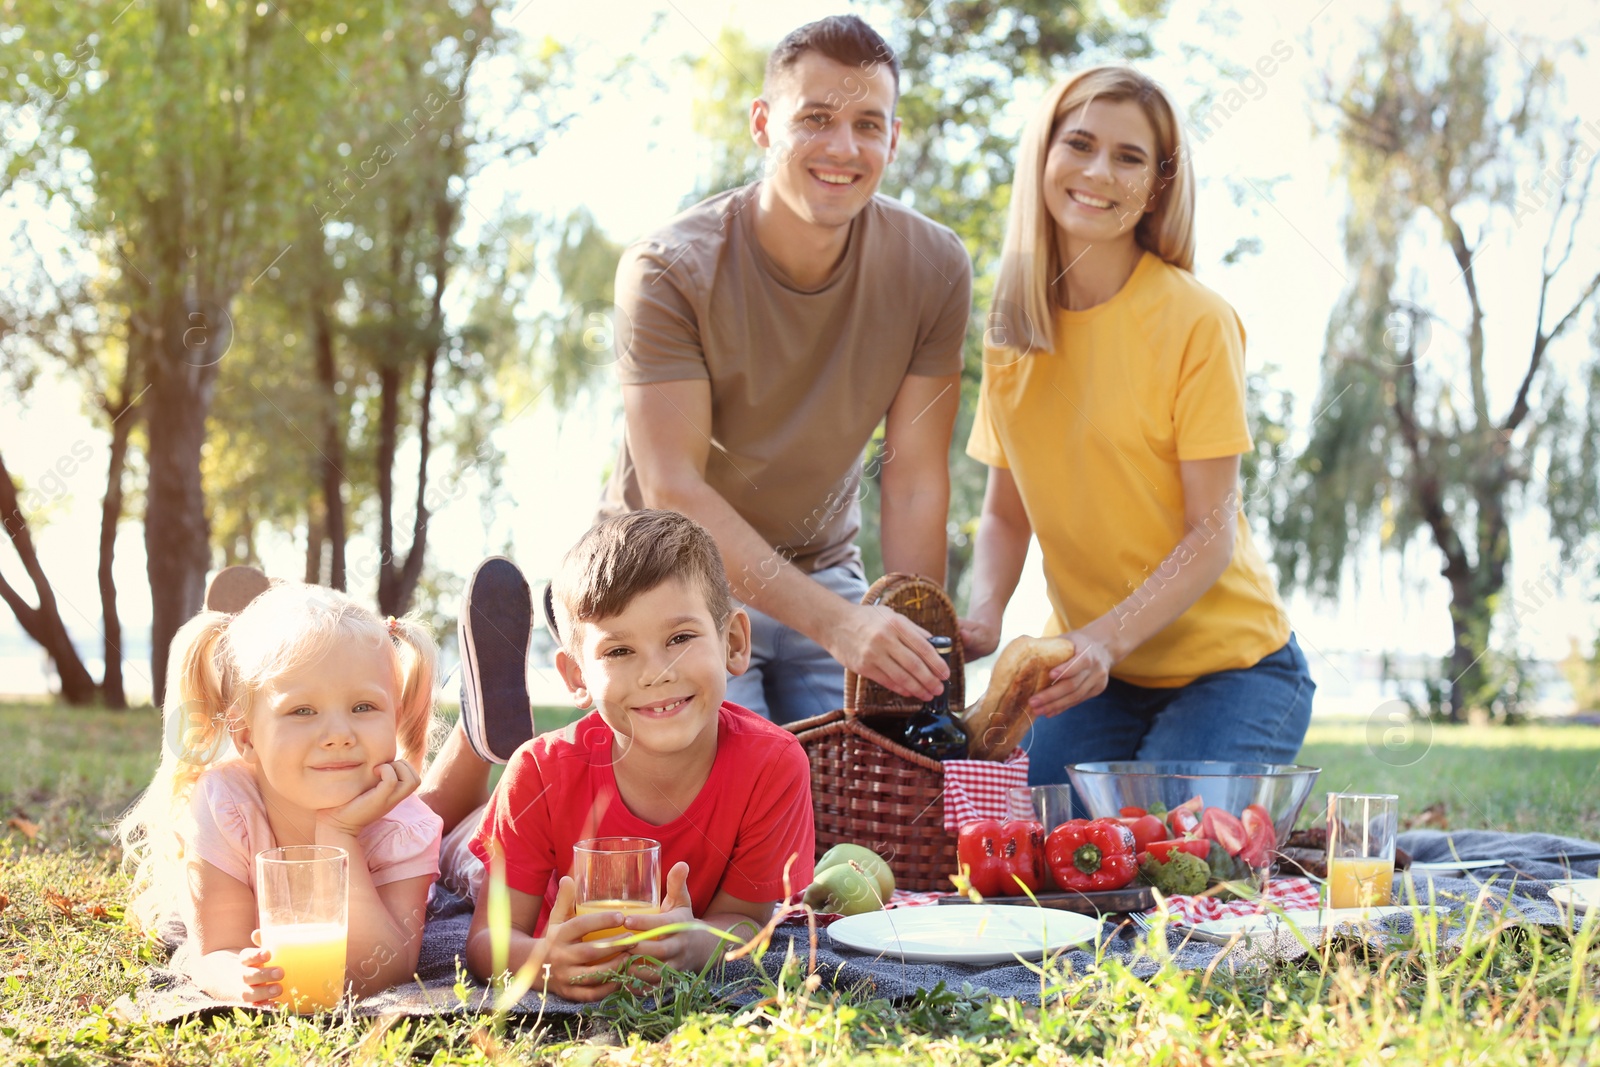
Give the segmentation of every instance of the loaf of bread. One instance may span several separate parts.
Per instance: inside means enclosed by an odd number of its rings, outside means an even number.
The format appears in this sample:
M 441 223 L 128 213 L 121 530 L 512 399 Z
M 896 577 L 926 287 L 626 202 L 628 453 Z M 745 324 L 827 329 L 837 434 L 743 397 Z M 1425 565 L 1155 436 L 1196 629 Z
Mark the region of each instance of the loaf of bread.
M 1021 636 L 1008 643 L 996 661 L 987 691 L 963 718 L 968 737 L 968 756 L 974 759 L 1003 760 L 1011 754 L 1032 725 L 1032 716 L 1027 707 L 1029 699 L 1050 684 L 1048 675 L 1051 669 L 1071 659 L 1075 653 L 1073 643 L 1061 638 L 1037 638 Z

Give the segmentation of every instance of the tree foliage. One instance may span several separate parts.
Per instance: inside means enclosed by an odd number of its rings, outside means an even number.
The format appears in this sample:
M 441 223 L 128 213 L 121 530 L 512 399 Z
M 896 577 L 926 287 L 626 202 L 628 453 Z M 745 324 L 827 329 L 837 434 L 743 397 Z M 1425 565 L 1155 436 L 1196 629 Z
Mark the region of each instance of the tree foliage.
M 1586 150 L 1575 125 L 1561 126 L 1552 115 L 1553 62 L 1542 55 L 1519 74 L 1508 64 L 1496 30 L 1453 7 L 1430 19 L 1417 20 L 1395 5 L 1355 70 L 1326 90 L 1350 204 L 1343 228 L 1352 279 L 1328 323 L 1319 418 L 1306 449 L 1289 473 L 1287 494 L 1271 525 L 1281 578 L 1326 596 L 1334 596 L 1354 550 L 1370 533 L 1393 552 L 1423 537 L 1436 546 L 1450 590 L 1453 648 L 1446 667 L 1451 715 L 1494 704 L 1509 680 L 1489 652 L 1490 630 L 1506 589 L 1511 552 L 1510 516 L 1522 500 L 1544 504 L 1570 553 L 1583 519 L 1593 517 L 1595 469 L 1579 472 L 1574 461 L 1591 449 L 1568 410 L 1567 383 L 1552 369 L 1549 350 L 1591 302 L 1600 274 L 1573 280 L 1566 274 L 1594 174 L 1594 147 Z M 1530 337 L 1489 329 L 1485 311 L 1485 253 L 1522 225 L 1527 215 L 1538 215 L 1549 231 L 1535 280 L 1538 310 Z M 1552 175 L 1545 218 L 1525 201 L 1529 188 Z M 1495 396 L 1490 383 L 1507 368 L 1517 384 L 1509 400 Z M 1555 144 L 1555 168 L 1540 148 Z M 1429 255 L 1445 266 L 1428 276 Z

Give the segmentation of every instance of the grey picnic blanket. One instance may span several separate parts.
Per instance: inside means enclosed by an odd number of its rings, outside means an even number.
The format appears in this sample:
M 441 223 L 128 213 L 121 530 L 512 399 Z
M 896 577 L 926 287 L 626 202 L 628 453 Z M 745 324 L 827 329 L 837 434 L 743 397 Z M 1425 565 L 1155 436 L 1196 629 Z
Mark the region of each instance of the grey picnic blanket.
M 1417 875 L 1410 880 L 1417 901 L 1439 910 L 1441 945 L 1457 941 L 1470 918 L 1480 922 L 1515 921 L 1561 927 L 1571 917 L 1548 898 L 1549 882 L 1596 875 L 1595 860 L 1568 863 L 1548 858 L 1600 853 L 1600 843 L 1543 834 L 1512 834 L 1484 831 L 1416 831 L 1400 835 L 1400 844 L 1417 862 L 1499 858 L 1507 865 L 1460 875 Z M 349 1008 L 356 1016 L 481 1013 L 492 1009 L 490 990 L 470 977 L 459 959 L 472 913 L 469 901 L 436 887 L 430 906 L 416 981 L 360 1000 Z M 832 988 L 897 999 L 943 982 L 949 988 L 969 987 L 1037 1004 L 1046 988 L 1036 967 L 1018 963 L 986 966 L 911 962 L 889 955 L 874 956 L 834 944 L 825 931 L 819 931 L 816 958 L 817 971 Z M 1308 946 L 1303 937 L 1285 931 L 1268 938 L 1259 936 L 1224 947 L 1167 930 L 1167 954 L 1180 969 L 1226 968 L 1236 970 L 1306 955 Z M 166 969 L 152 969 L 147 983 L 115 1006 L 121 1017 L 158 1024 L 235 1008 L 201 992 L 183 976 Z M 1096 944 L 1066 952 L 1055 961 L 1055 973 L 1084 974 L 1116 959 L 1142 977 L 1157 972 L 1163 961 L 1146 951 L 1128 923 L 1107 920 Z M 805 965 L 810 951 L 808 930 L 802 923 L 780 926 L 761 966 L 774 976 L 790 952 Z M 756 963 L 743 960 L 723 965 L 721 986 L 731 1007 L 755 1000 Z M 535 987 L 510 1010 L 517 1016 L 571 1016 L 595 1009 L 541 993 Z M 1412 932 L 1412 915 L 1394 915 L 1373 928 L 1349 930 L 1379 947 L 1402 940 Z

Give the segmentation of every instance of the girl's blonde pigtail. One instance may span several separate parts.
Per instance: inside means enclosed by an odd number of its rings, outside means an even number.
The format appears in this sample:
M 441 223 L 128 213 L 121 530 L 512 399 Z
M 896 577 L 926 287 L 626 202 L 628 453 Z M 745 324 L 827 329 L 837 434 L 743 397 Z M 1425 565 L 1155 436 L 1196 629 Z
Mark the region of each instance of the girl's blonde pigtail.
M 120 820 L 117 830 L 124 852 L 124 864 L 133 870 L 132 914 L 150 927 L 178 900 L 188 893 L 177 829 L 187 817 L 192 788 L 204 769 L 231 751 L 229 710 L 232 702 L 232 673 L 218 647 L 232 616 L 206 610 L 185 624 L 174 637 L 168 661 L 167 686 L 163 708 L 163 741 L 161 758 L 151 783 Z
M 437 649 L 429 629 L 414 616 L 387 619 L 389 632 L 395 642 L 400 668 L 401 692 L 396 724 L 398 753 L 420 772 L 426 761 L 435 728 Z

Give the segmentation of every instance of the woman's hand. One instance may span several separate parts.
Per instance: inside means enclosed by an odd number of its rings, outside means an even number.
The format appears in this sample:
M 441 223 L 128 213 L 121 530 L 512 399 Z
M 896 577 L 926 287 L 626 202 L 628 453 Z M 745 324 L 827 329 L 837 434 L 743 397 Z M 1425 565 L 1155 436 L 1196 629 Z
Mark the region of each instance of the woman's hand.
M 397 759 L 391 763 L 381 764 L 375 768 L 378 780 L 372 787 L 340 807 L 317 811 L 319 827 L 354 836 L 389 812 L 404 799 L 416 791 L 420 784 L 420 777 L 406 760 Z
M 961 640 L 964 660 L 970 661 L 990 654 L 998 648 L 1000 635 L 1000 625 L 984 620 L 962 618 L 958 620 L 958 630 Z
M 1106 643 L 1086 630 L 1077 630 L 1062 636 L 1073 643 L 1077 653 L 1070 660 L 1052 670 L 1050 676 L 1051 684 L 1030 699 L 1029 710 L 1035 717 L 1050 717 L 1097 695 L 1106 689 L 1110 677 L 1109 673 L 1116 660 Z

